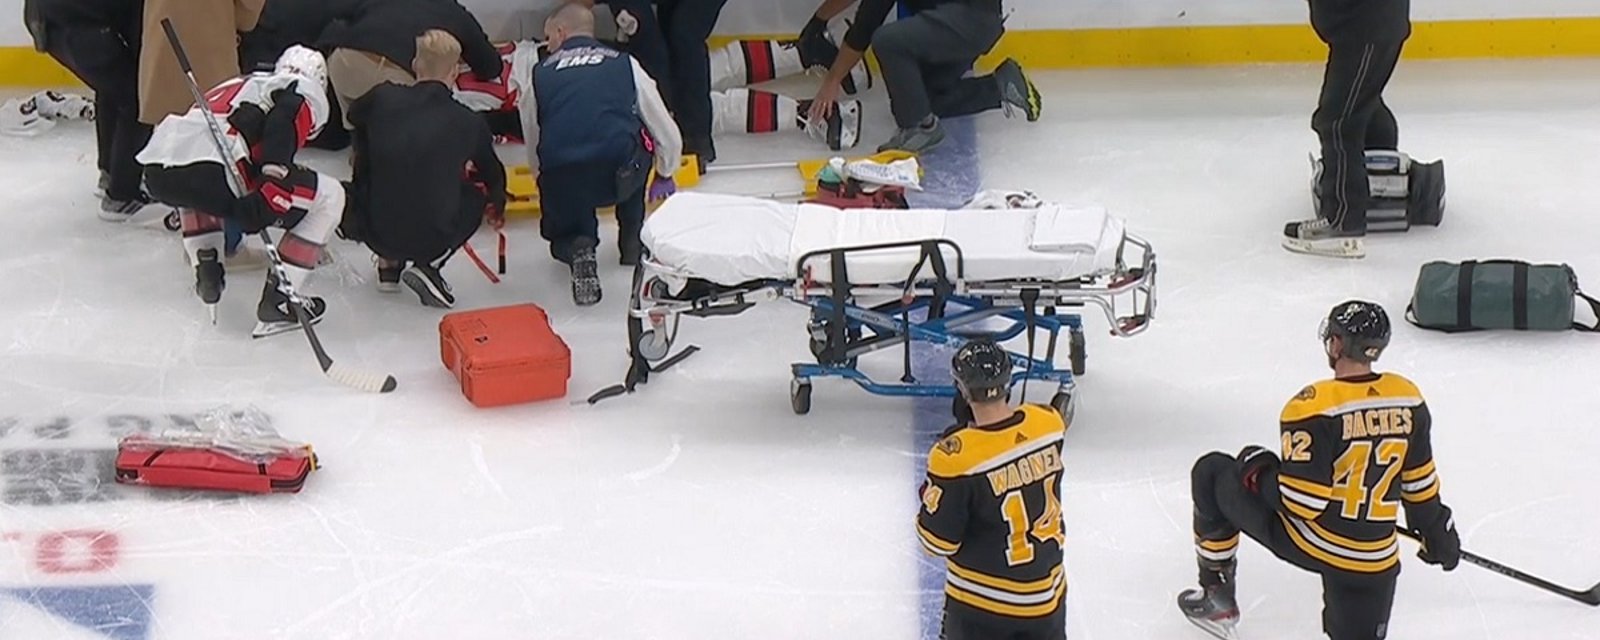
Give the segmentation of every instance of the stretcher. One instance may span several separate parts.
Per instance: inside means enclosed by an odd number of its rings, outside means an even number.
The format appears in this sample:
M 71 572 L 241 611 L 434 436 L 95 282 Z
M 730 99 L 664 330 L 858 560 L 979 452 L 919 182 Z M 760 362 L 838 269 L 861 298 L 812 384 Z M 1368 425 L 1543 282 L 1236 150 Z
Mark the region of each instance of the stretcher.
M 1011 351 L 1014 382 L 1035 380 L 1055 388 L 1051 403 L 1067 415 L 1073 407 L 1074 376 L 1085 371 L 1085 343 L 1081 309 L 1097 308 L 1106 316 L 1113 336 L 1132 336 L 1145 331 L 1155 314 L 1156 254 L 1148 242 L 1126 231 L 1123 222 L 1100 208 L 1070 208 L 1048 203 L 1032 209 L 976 210 L 842 210 L 814 204 L 789 204 L 740 196 L 682 193 L 669 198 L 646 222 L 641 235 L 646 252 L 635 273 L 628 314 L 631 367 L 623 384 L 597 393 L 590 402 L 626 393 L 698 349 L 693 345 L 673 356 L 680 318 L 735 316 L 763 302 L 784 300 L 810 307 L 807 337 L 815 360 L 791 364 L 791 407 L 798 415 L 810 412 L 813 381 L 840 377 L 878 395 L 955 397 L 956 391 L 948 381 L 918 381 L 910 371 L 912 342 L 955 347 L 979 336 L 1005 341 L 1026 336 L 1028 352 Z M 905 370 L 899 381 L 877 380 L 857 368 L 859 357 L 899 347 Z M 1068 333 L 1069 368 L 1058 367 L 1055 358 L 1061 332 Z M 1046 341 L 1043 355 L 1035 353 L 1039 337 Z

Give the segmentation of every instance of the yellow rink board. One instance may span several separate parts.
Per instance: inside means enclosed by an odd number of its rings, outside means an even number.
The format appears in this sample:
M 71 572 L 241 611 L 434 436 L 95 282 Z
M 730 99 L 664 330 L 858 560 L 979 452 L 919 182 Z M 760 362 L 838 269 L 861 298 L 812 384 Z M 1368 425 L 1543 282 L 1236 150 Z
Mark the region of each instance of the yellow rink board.
M 1031 69 L 1174 66 L 1321 61 L 1326 50 L 1306 24 L 1282 25 L 1243 25 L 1030 30 L 1008 32 L 993 52 L 979 64 L 988 68 L 1004 57 L 1014 57 Z M 1570 17 L 1566 18 L 1526 18 L 1417 22 L 1404 54 L 1407 59 L 1480 58 L 1520 58 L 1600 56 L 1600 17 Z M 58 87 L 78 85 L 74 78 L 51 59 L 27 46 L 0 47 L 0 85 L 18 87 Z M 722 45 L 738 38 L 723 36 L 712 38 L 712 45 Z

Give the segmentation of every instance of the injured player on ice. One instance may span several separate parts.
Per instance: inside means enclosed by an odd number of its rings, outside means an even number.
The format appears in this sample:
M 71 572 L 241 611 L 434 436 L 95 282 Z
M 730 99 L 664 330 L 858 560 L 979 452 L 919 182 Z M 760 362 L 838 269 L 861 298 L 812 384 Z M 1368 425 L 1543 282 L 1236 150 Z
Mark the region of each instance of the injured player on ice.
M 296 45 L 282 54 L 273 72 L 252 74 L 225 81 L 204 95 L 208 103 L 162 120 L 137 160 L 145 166 L 145 179 L 153 197 L 180 208 L 184 248 L 194 264 L 197 294 L 213 312 L 223 293 L 226 278 L 220 255 L 224 244 L 223 219 L 234 221 L 250 234 L 276 225 L 287 230 L 277 246 L 285 272 L 296 289 L 303 289 L 306 276 L 316 267 L 345 207 L 345 190 L 338 180 L 294 163 L 297 152 L 327 123 L 326 64 L 321 53 Z M 276 273 L 269 270 L 257 310 L 258 323 L 252 335 L 259 338 L 300 328 L 288 295 L 282 290 Z M 210 109 L 228 128 L 220 144 L 228 149 L 229 158 L 220 157 L 207 116 L 199 109 Z M 320 297 L 306 297 L 305 311 L 313 324 L 322 318 L 326 305 Z M 234 186 L 228 171 L 237 169 L 246 181 L 242 191 Z

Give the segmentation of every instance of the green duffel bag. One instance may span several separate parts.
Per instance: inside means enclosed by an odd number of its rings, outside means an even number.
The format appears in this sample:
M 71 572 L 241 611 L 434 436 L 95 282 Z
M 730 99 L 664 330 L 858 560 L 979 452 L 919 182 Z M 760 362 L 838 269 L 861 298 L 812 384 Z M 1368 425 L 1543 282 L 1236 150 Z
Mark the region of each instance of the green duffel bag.
M 1502 329 L 1538 331 L 1562 331 L 1572 329 L 1591 332 L 1600 331 L 1600 323 L 1585 325 L 1575 321 L 1576 300 L 1581 299 L 1600 317 L 1600 301 L 1581 293 L 1573 270 L 1567 264 L 1537 264 L 1508 260 L 1456 262 L 1434 261 L 1422 266 L 1406 316 L 1408 321 L 1420 328 L 1450 332 Z

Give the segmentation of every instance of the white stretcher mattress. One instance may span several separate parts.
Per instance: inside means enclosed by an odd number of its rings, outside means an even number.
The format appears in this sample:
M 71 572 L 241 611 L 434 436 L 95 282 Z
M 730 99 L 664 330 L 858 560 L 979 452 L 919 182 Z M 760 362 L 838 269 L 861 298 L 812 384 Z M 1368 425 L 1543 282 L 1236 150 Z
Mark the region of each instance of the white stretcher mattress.
M 749 197 L 686 192 L 672 196 L 647 218 L 640 235 L 655 261 L 683 275 L 729 286 L 755 280 L 793 279 L 797 260 L 810 251 L 918 240 L 947 239 L 961 247 L 968 282 L 1029 279 L 1064 281 L 1108 273 L 1116 269 L 1125 225 L 1100 207 L 1066 208 L 1049 203 L 1037 209 L 985 210 L 927 210 L 839 209 L 813 204 L 790 204 Z M 915 248 L 854 253 L 847 257 L 848 280 L 859 285 L 900 283 L 906 281 L 920 254 Z M 821 256 L 808 261 L 814 281 L 828 282 L 832 274 L 830 262 Z M 955 276 L 955 254 L 945 247 L 950 278 Z M 933 271 L 925 265 L 918 277 L 931 277 Z

